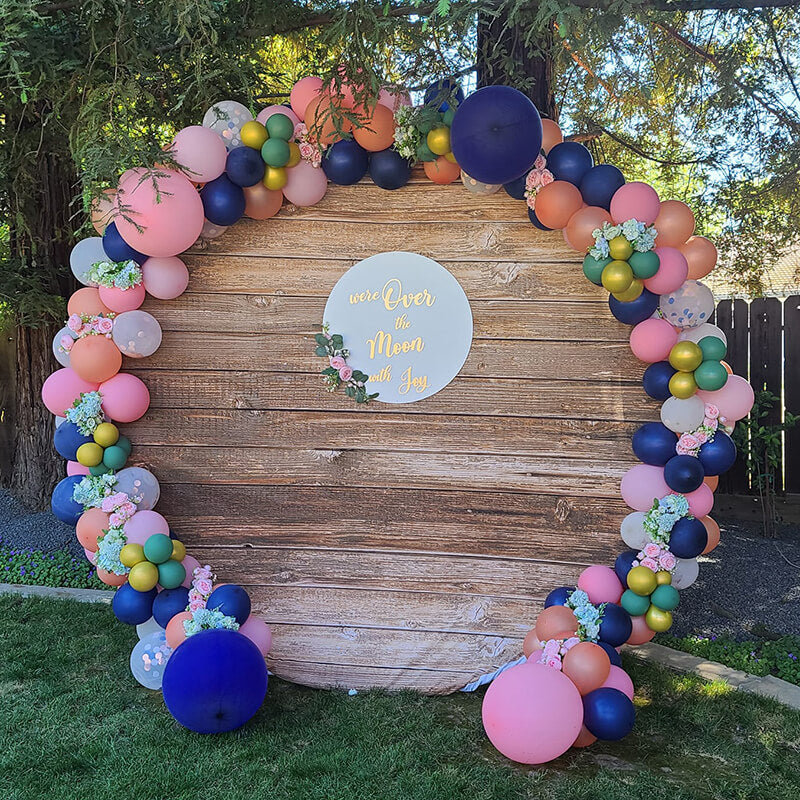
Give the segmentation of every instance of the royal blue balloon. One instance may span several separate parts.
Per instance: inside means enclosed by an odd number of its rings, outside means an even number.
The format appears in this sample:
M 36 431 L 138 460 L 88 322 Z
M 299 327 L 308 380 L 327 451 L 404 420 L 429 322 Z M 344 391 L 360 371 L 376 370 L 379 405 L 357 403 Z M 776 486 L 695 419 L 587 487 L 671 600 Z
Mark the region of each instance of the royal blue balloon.
M 670 365 L 668 361 L 661 361 L 651 364 L 645 371 L 643 377 L 643 387 L 647 395 L 656 400 L 663 401 L 667 399 L 672 395 L 669 386 L 670 378 L 678 371 Z
M 83 435 L 80 431 L 75 423 L 68 421 L 63 423 L 55 430 L 54 437 L 54 446 L 58 453 L 64 458 L 71 461 L 77 461 L 77 449 L 84 444 L 94 442 L 93 437 Z
M 734 465 L 737 455 L 737 449 L 731 437 L 721 430 L 717 430 L 712 441 L 704 443 L 699 450 L 699 460 L 703 467 L 706 475 L 720 475 L 726 472 Z
M 245 200 L 243 189 L 232 182 L 228 176 L 224 174 L 214 180 L 206 183 L 200 191 L 200 196 L 203 203 L 205 217 L 212 223 L 219 226 L 229 226 L 235 223 L 243 216 L 245 208 Z
M 513 198 L 519 200 L 525 200 L 527 172 L 521 175 L 517 178 L 503 185 L 503 187 L 507 194 Z
M 604 649 L 608 655 L 612 665 L 620 667 L 622 666 L 622 660 L 620 655 L 614 647 L 606 642 L 602 641 L 597 641 L 596 644 Z
M 574 587 L 562 586 L 564 587 L 558 587 L 551 591 L 547 596 L 544 603 L 545 608 L 555 605 L 563 606 L 566 605 L 567 599 L 574 590 Z
M 154 588 L 146 592 L 137 591 L 131 587 L 129 583 L 124 583 L 117 590 L 112 600 L 112 610 L 119 621 L 131 625 L 137 625 L 147 621 L 153 614 L 153 604 L 158 591 Z
M 251 608 L 251 602 L 248 594 L 241 586 L 233 584 L 226 584 L 213 590 L 206 603 L 206 607 L 212 610 L 216 609 L 228 616 L 233 616 L 240 625 L 244 623 L 250 614 Z
M 632 701 L 620 690 L 608 687 L 603 687 L 590 692 L 583 697 L 584 715 L 584 725 L 593 735 L 602 740 L 618 740 L 630 733 L 633 728 L 635 720 L 635 711 Z
M 624 174 L 616 167 L 609 164 L 601 164 L 593 167 L 584 174 L 579 187 L 584 201 L 587 205 L 599 207 L 609 210 L 611 201 L 614 194 L 625 182 Z
M 353 140 L 341 140 L 334 143 L 328 148 L 322 161 L 322 167 L 329 180 L 333 183 L 341 185 L 350 185 L 358 183 L 366 173 L 369 167 L 369 156 L 366 150 Z
M 425 91 L 424 100 L 424 105 L 433 105 L 438 103 L 437 109 L 442 112 L 449 110 L 451 106 L 448 100 L 452 98 L 457 108 L 464 100 L 464 91 L 455 79 L 445 78 L 437 81 L 429 85 Z
M 554 146 L 546 156 L 546 167 L 553 175 L 555 179 L 569 182 L 576 186 L 580 186 L 582 180 L 593 165 L 592 155 L 586 147 L 578 142 L 570 141 L 565 141 Z
M 673 491 L 684 494 L 695 490 L 702 484 L 705 474 L 703 467 L 698 458 L 688 455 L 674 455 L 664 466 L 664 480 Z
M 102 246 L 104 251 L 111 261 L 118 262 L 122 262 L 132 260 L 140 265 L 149 257 L 137 251 L 125 242 L 119 232 L 115 223 L 111 222 L 105 228 L 102 238 Z
M 607 603 L 604 608 L 599 630 L 599 639 L 613 647 L 620 646 L 628 640 L 632 633 L 632 623 L 630 615 L 619 605 L 612 603 Z
M 664 466 L 670 459 L 676 455 L 676 447 L 679 436 L 659 422 L 650 422 L 643 425 L 635 432 L 632 438 L 632 448 L 634 453 L 639 460 L 646 464 L 657 466 Z
M 699 519 L 692 517 L 685 517 L 678 520 L 674 525 L 670 534 L 669 543 L 669 549 L 677 558 L 688 559 L 694 558 L 700 555 L 708 544 L 708 535 L 704 524 Z
M 202 631 L 187 638 L 172 654 L 164 671 L 162 689 L 165 704 L 172 715 L 181 725 L 197 733 L 222 733 L 241 727 L 254 716 L 262 704 L 266 695 L 268 680 L 267 670 L 263 657 L 254 643 L 238 632 L 222 629 Z
M 541 222 L 536 215 L 534 209 L 528 208 L 528 214 L 530 222 L 537 228 L 541 230 L 547 231 L 552 230 L 541 223 Z
M 637 557 L 639 551 L 628 549 L 619 554 L 615 560 L 614 566 L 614 570 L 616 574 L 623 586 L 627 587 L 627 576 L 632 567 L 632 563 Z
M 388 190 L 396 190 L 407 184 L 411 175 L 411 167 L 409 161 L 392 148 L 373 153 L 369 162 L 369 174 L 374 183 L 381 188 Z
M 240 187 L 249 187 L 255 185 L 263 179 L 266 166 L 260 152 L 247 146 L 241 146 L 231 149 L 227 156 L 225 171 L 230 181 Z
M 624 324 L 635 325 L 651 317 L 658 306 L 659 296 L 643 288 L 639 297 L 632 301 L 620 301 L 612 295 L 609 295 L 608 301 L 611 312 L 616 319 Z
M 175 588 L 162 590 L 153 601 L 152 614 L 155 620 L 162 628 L 166 628 L 172 617 L 181 612 L 185 611 L 189 603 L 189 590 L 182 586 Z
M 83 512 L 83 506 L 72 499 L 74 488 L 84 477 L 80 475 L 73 475 L 62 479 L 54 488 L 51 500 L 51 509 L 56 518 L 69 525 L 76 525 L 79 518 Z
M 465 172 L 476 180 L 487 183 L 506 184 L 528 172 L 532 167 L 540 151 L 542 139 L 542 127 L 539 113 L 529 98 L 517 90 L 506 86 L 488 86 L 478 90 L 465 99 L 455 113 L 451 129 L 451 149 L 457 162 Z

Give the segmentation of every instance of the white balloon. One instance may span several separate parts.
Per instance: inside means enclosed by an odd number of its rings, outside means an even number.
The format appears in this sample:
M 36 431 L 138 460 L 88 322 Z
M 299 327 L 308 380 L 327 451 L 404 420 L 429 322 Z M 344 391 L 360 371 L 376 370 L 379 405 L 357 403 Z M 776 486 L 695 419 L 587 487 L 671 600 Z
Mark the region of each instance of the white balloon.
M 725 334 L 720 328 L 713 324 L 709 323 L 704 323 L 695 327 L 689 328 L 680 332 L 678 336 L 678 341 L 691 341 L 697 343 L 704 337 L 713 336 L 720 339 L 727 345 L 727 339 Z
M 462 183 L 472 195 L 485 196 L 494 194 L 502 188 L 502 184 L 489 184 L 478 181 L 470 176 L 462 170 L 461 173 L 461 179 Z
M 160 496 L 160 487 L 156 478 L 149 470 L 139 467 L 129 467 L 119 471 L 116 475 L 117 480 L 115 491 L 124 492 L 137 504 L 137 510 L 152 510 L 157 503 Z
M 148 689 L 157 690 L 161 689 L 165 667 L 173 651 L 166 643 L 166 635 L 164 630 L 159 630 L 151 633 L 136 644 L 132 651 L 130 659 L 130 666 L 132 674 L 137 681 Z
M 660 296 L 659 307 L 664 318 L 677 328 L 692 328 L 697 327 L 707 322 L 714 310 L 714 299 L 713 294 L 709 288 L 697 280 L 687 280 L 676 291 Z
M 227 230 L 229 226 L 218 226 L 206 219 L 200 234 L 196 243 L 203 243 L 201 242 L 212 240 L 220 236 Z
M 55 417 L 55 427 L 57 428 L 59 427 L 67 421 L 66 417 L 56 416 Z
M 251 113 L 243 104 L 230 100 L 225 100 L 214 104 L 205 114 L 202 123 L 204 127 L 210 128 L 220 134 L 228 150 L 233 149 L 242 145 L 241 134 L 241 128 L 246 122 L 254 120 Z
M 639 551 L 650 541 L 650 534 L 644 529 L 643 524 L 645 517 L 645 512 L 639 512 L 637 511 L 627 515 L 621 523 L 621 536 L 625 544 L 630 548 Z
M 676 566 L 672 573 L 672 586 L 679 590 L 684 589 L 693 584 L 696 580 L 699 574 L 699 564 L 696 558 L 691 559 L 676 559 Z
M 90 281 L 86 278 L 86 273 L 94 263 L 110 260 L 103 249 L 101 237 L 91 237 L 78 242 L 73 248 L 70 254 L 70 268 L 78 282 L 87 286 L 97 286 L 97 284 Z
M 154 633 L 165 631 L 155 620 L 154 617 L 150 617 L 146 622 L 138 624 L 136 627 L 136 631 L 139 641 Z
M 661 407 L 661 419 L 663 424 L 673 432 L 680 434 L 695 430 L 702 424 L 705 416 L 705 405 L 702 399 L 696 395 L 686 399 L 680 399 L 674 396 L 667 399 Z
M 116 316 L 112 333 L 113 340 L 123 355 L 133 358 L 141 358 L 153 355 L 160 345 L 162 340 L 162 330 L 157 320 L 149 313 L 139 310 L 135 310 L 121 313 Z
M 61 348 L 62 337 L 68 337 L 74 342 L 77 337 L 66 325 L 62 329 L 57 332 L 54 338 L 52 346 L 53 353 L 58 363 L 65 367 L 70 367 L 70 353 Z

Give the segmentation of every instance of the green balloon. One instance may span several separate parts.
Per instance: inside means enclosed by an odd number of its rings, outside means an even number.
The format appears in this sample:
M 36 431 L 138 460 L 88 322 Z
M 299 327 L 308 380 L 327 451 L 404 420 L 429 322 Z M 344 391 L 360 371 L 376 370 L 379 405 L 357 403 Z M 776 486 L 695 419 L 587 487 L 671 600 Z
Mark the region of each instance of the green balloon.
M 289 145 L 284 139 L 272 138 L 263 143 L 261 150 L 262 159 L 270 166 L 275 167 L 284 167 L 288 162 L 290 158 L 290 150 Z
M 583 272 L 587 279 L 594 284 L 600 286 L 602 285 L 601 278 L 602 273 L 605 266 L 612 262 L 612 258 L 607 258 L 598 260 L 592 256 L 587 254 L 584 259 L 583 264 Z
M 657 254 L 652 250 L 647 252 L 635 252 L 629 257 L 628 262 L 633 270 L 635 278 L 646 279 L 653 277 L 658 271 L 660 264 L 660 260 Z
M 130 456 L 132 450 L 132 446 L 130 441 L 127 437 L 120 435 L 118 441 L 116 442 L 116 446 L 121 448 L 126 451 L 126 455 Z
M 620 603 L 623 608 L 632 616 L 640 616 L 645 614 L 650 605 L 650 597 L 638 595 L 628 588 L 623 594 Z
M 727 348 L 724 342 L 719 338 L 715 336 L 708 336 L 699 340 L 698 344 L 703 354 L 703 359 L 709 361 L 719 361 L 725 358 L 727 352 Z
M 90 475 L 95 476 L 99 476 L 114 471 L 101 462 L 100 464 L 89 468 Z
M 144 554 L 146 559 L 154 564 L 161 564 L 167 561 L 172 557 L 173 547 L 172 541 L 168 535 L 164 534 L 153 534 L 145 541 L 144 548 Z M 164 587 L 167 588 L 175 588 L 173 587 Z
M 437 160 L 438 156 L 432 152 L 425 141 L 423 141 L 417 146 L 416 155 L 418 160 L 424 162 L 428 162 Z
M 658 586 L 650 597 L 650 602 L 657 607 L 665 611 L 672 611 L 678 606 L 680 598 L 678 590 L 671 585 L 664 584 Z
M 728 377 L 728 373 L 724 366 L 718 361 L 710 361 L 704 361 L 695 369 L 694 374 L 695 381 L 699 389 L 706 391 L 714 391 L 720 389 L 726 384 Z
M 455 110 L 451 108 L 447 108 L 449 109 L 443 113 L 443 123 L 448 127 L 452 126 L 453 121 L 455 114 Z
M 288 142 L 294 136 L 294 126 L 291 120 L 287 115 L 280 113 L 274 113 L 267 120 L 265 126 L 269 134 L 270 138 L 280 139 Z
M 127 460 L 128 454 L 125 449 L 117 444 L 105 448 L 103 455 L 103 463 L 108 469 L 118 470 L 124 467 Z
M 158 583 L 165 589 L 171 589 L 176 588 L 182 584 L 186 577 L 186 570 L 180 562 L 170 559 L 158 565 L 158 570 L 159 576 Z

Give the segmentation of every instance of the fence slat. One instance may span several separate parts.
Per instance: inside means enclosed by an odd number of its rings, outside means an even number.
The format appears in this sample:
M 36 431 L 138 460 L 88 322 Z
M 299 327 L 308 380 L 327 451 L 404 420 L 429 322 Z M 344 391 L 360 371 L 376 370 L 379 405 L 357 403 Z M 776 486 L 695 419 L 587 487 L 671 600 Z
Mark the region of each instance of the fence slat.
M 800 415 L 800 341 L 800 295 L 794 295 L 786 298 L 784 305 L 784 406 L 787 411 Z M 785 479 L 784 485 L 786 493 L 800 493 L 800 426 L 785 431 L 785 461 L 784 465 Z

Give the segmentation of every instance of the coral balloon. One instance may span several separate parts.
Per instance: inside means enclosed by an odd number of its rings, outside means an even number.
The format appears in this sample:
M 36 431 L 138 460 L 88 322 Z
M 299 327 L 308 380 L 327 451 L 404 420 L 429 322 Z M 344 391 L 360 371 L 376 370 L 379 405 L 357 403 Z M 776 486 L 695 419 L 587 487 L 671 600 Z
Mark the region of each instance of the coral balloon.
M 184 262 L 176 256 L 148 258 L 141 267 L 143 284 L 145 290 L 155 298 L 164 300 L 173 299 L 181 295 L 187 288 L 189 281 L 189 273 Z
M 434 161 L 426 161 L 423 165 L 426 176 L 435 183 L 445 185 L 460 179 L 461 173 L 460 167 L 455 163 L 450 161 L 444 156 L 440 156 Z
M 678 332 L 667 320 L 651 318 L 638 323 L 631 332 L 630 339 L 631 350 L 638 359 L 647 363 L 653 363 L 666 360 L 672 348 L 677 341 Z
M 102 408 L 111 419 L 117 422 L 132 422 L 142 417 L 146 412 L 150 402 L 149 392 L 145 384 L 137 377 L 128 373 L 118 373 L 112 378 L 102 383 L 99 388 L 103 397 Z
M 644 464 L 639 464 L 628 470 L 622 478 L 620 487 L 622 498 L 629 507 L 637 511 L 648 511 L 652 506 L 654 501 L 662 498 L 671 493 L 669 486 L 665 483 L 663 467 Z
M 570 247 L 579 252 L 584 253 L 594 245 L 594 239 L 591 232 L 601 227 L 604 222 L 612 223 L 611 215 L 604 209 L 592 205 L 578 210 L 569 220 L 564 233 L 566 240 Z
M 92 200 L 90 208 L 90 217 L 92 225 L 98 234 L 102 236 L 106 226 L 112 221 L 116 212 L 116 195 L 117 193 L 115 188 L 108 188 Z
M 541 643 L 536 634 L 535 629 L 531 629 L 526 636 L 523 642 L 523 653 L 528 659 L 532 654 L 537 653 L 541 650 Z
M 353 130 L 353 123 L 342 115 L 341 109 L 336 106 L 331 97 L 327 94 L 323 93 L 311 100 L 306 110 L 305 117 L 305 122 L 309 132 L 309 138 L 322 146 L 327 146 L 342 138 L 342 134 L 345 134 Z
M 597 737 L 592 734 L 583 724 L 581 730 L 572 747 L 577 748 L 582 748 L 587 747 L 597 741 Z
M 44 382 L 41 393 L 44 404 L 50 412 L 57 416 L 64 416 L 66 409 L 70 408 L 82 393 L 90 393 L 98 390 L 99 384 L 95 382 L 91 382 L 83 379 L 70 368 L 62 368 L 51 374 Z
M 580 694 L 584 695 L 601 687 L 608 678 L 611 666 L 609 656 L 603 648 L 591 642 L 582 642 L 572 647 L 562 659 L 562 672 L 574 683 Z
M 184 611 L 176 614 L 172 617 L 168 623 L 165 631 L 167 644 L 174 650 L 186 639 L 185 629 L 183 623 L 189 621 L 193 618 L 192 612 Z
M 109 515 L 97 508 L 90 508 L 83 512 L 76 525 L 76 535 L 78 540 L 83 548 L 92 552 L 96 552 L 98 548 L 98 539 L 109 527 Z
M 127 582 L 127 574 L 119 575 L 112 572 L 109 572 L 97 566 L 97 578 L 107 585 L 115 587 L 121 586 Z
M 126 289 L 122 289 L 114 287 L 104 287 L 102 286 L 98 289 L 101 302 L 111 310 L 116 313 L 120 313 L 137 309 L 141 306 L 145 298 L 145 286 L 141 283 Z
M 219 177 L 225 170 L 227 155 L 227 149 L 223 140 L 217 131 L 207 126 L 194 125 L 185 128 L 178 132 L 170 146 L 174 159 L 180 166 L 184 175 L 193 183 L 206 183 Z
M 567 181 L 555 181 L 541 188 L 537 195 L 535 211 L 537 217 L 542 224 L 548 228 L 555 229 L 561 229 L 565 227 L 573 215 L 582 207 L 583 202 L 579 189 Z
M 655 294 L 662 295 L 671 293 L 679 289 L 688 277 L 688 265 L 682 253 L 674 247 L 655 247 L 654 252 L 659 256 L 659 269 L 653 277 L 644 280 L 644 284 L 647 289 Z
M 291 108 L 294 113 L 301 121 L 305 120 L 305 113 L 306 109 L 312 100 L 318 97 L 322 90 L 323 82 L 319 77 L 311 76 L 307 76 L 297 81 L 292 88 L 290 94 L 290 102 Z
M 609 567 L 600 565 L 592 565 L 583 570 L 579 577 L 577 587 L 586 592 L 592 604 L 609 603 L 618 604 L 624 589 L 613 569 Z
M 723 388 L 713 391 L 698 391 L 698 395 L 704 402 L 716 405 L 722 417 L 728 422 L 737 421 L 745 417 L 750 411 L 754 402 L 754 393 L 750 384 L 742 376 L 730 375 Z
M 102 301 L 100 297 L 99 289 L 95 287 L 84 287 L 73 293 L 69 299 L 67 309 L 69 314 L 88 315 L 92 316 L 109 315 L 111 311 Z
M 700 519 L 706 529 L 708 540 L 705 548 L 702 553 L 704 555 L 714 550 L 719 543 L 721 538 L 719 525 L 711 517 L 705 516 Z
M 687 260 L 688 268 L 688 278 L 696 280 L 701 279 L 710 273 L 715 267 L 718 256 L 717 250 L 714 244 L 706 238 L 701 236 L 693 236 L 684 243 L 677 247 Z
M 262 656 L 266 656 L 271 648 L 272 636 L 269 626 L 261 619 L 251 614 L 243 624 L 239 627 L 239 632 L 252 641 L 258 648 Z
M 704 483 L 709 486 L 712 491 L 716 491 L 719 483 L 719 475 L 706 475 L 704 479 Z
M 564 135 L 557 123 L 552 120 L 543 118 L 541 121 L 543 133 L 542 136 L 542 148 L 546 154 L 556 145 L 564 141 Z
M 615 223 L 622 223 L 630 219 L 635 219 L 648 225 L 654 223 L 660 211 L 660 202 L 657 192 L 650 186 L 642 182 L 632 182 L 623 185 L 617 190 L 612 198 L 610 206 L 611 215 Z
M 123 531 L 128 543 L 144 545 L 149 537 L 156 534 L 162 534 L 169 535 L 169 526 L 165 518 L 157 512 L 147 509 L 138 511 L 125 523 Z
M 608 676 L 600 688 L 614 688 L 624 693 L 629 699 L 633 700 L 634 694 L 634 686 L 631 678 L 625 670 L 615 665 L 611 665 Z
M 70 361 L 71 369 L 83 379 L 89 382 L 102 383 L 108 380 L 118 373 L 122 364 L 122 356 L 114 341 L 103 336 L 97 335 L 90 335 L 77 340 L 70 351 Z
M 534 630 L 537 638 L 542 642 L 554 638 L 559 638 L 559 634 L 568 633 L 572 636 L 577 630 L 577 620 L 572 610 L 564 606 L 553 605 L 543 610 L 537 619 Z
M 395 131 L 394 115 L 390 109 L 379 103 L 373 107 L 362 111 L 359 117 L 360 125 L 354 128 L 353 133 L 356 142 L 367 151 L 376 152 L 387 149 L 394 143 Z
M 631 635 L 627 641 L 627 644 L 635 645 L 647 643 L 652 640 L 656 632 L 650 629 L 646 622 L 644 615 L 631 617 L 632 625 L 632 631 Z
M 678 248 L 690 239 L 695 227 L 695 217 L 690 207 L 681 201 L 671 200 L 660 202 L 660 211 L 654 223 L 658 232 L 657 238 L 659 246 L 669 246 Z
M 245 200 L 245 215 L 253 219 L 262 220 L 270 218 L 276 215 L 280 209 L 283 201 L 283 193 L 279 190 L 270 190 L 260 182 L 243 189 Z
M 302 160 L 294 167 L 287 170 L 287 182 L 283 189 L 283 194 L 289 202 L 301 207 L 313 206 L 320 201 L 327 191 L 327 178 L 323 169 L 313 167 L 308 161 Z

